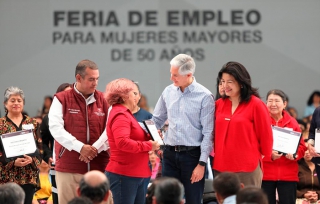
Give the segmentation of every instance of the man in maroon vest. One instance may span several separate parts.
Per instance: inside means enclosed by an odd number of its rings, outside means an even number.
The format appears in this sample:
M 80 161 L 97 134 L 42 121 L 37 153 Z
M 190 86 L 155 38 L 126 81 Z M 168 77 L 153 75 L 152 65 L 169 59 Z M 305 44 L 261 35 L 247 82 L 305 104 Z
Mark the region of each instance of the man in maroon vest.
M 49 128 L 51 133 L 55 140 L 54 150 L 55 156 L 55 160 L 56 180 L 59 198 L 59 203 L 63 204 L 77 196 L 76 190 L 83 175 L 90 170 L 98 170 L 103 172 L 109 160 L 109 156 L 107 152 L 108 146 L 106 131 L 105 132 L 108 108 L 102 92 L 96 90 L 99 77 L 99 71 L 97 65 L 93 62 L 89 60 L 82 60 L 77 65 L 75 73 L 76 82 L 71 90 L 58 93 L 55 96 L 49 112 Z

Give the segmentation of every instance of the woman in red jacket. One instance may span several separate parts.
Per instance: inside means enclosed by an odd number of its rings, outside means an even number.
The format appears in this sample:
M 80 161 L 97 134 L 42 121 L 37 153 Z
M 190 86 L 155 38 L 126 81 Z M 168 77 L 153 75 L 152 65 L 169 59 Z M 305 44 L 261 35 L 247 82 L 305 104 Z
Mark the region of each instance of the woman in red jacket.
M 108 116 L 107 131 L 108 139 L 111 153 L 109 162 L 106 168 L 106 174 L 110 182 L 111 192 L 112 190 L 114 204 L 144 204 L 147 191 L 146 181 L 148 183 L 150 179 L 151 173 L 149 165 L 149 156 L 148 152 L 152 150 L 157 150 L 161 147 L 157 142 L 150 140 L 150 138 L 143 129 L 142 129 L 132 113 L 135 109 L 138 99 L 138 94 L 135 90 L 136 85 L 131 80 L 122 78 L 110 82 L 107 86 L 105 96 L 108 103 L 112 108 Z
M 281 154 L 276 151 L 272 151 L 272 160 L 263 160 L 264 173 L 263 178 L 262 187 L 268 195 L 269 204 L 276 204 L 276 188 L 279 196 L 279 204 L 290 204 L 295 203 L 296 199 L 296 191 L 298 179 L 298 165 L 297 161 L 304 156 L 306 148 L 302 136 L 299 144 L 297 153 L 295 157 L 291 154 Z M 280 90 L 275 89 L 269 91 L 267 95 L 267 106 L 272 120 L 272 124 L 279 127 L 291 129 L 291 130 L 301 132 L 298 124 L 296 120 L 292 117 L 284 110 L 287 104 L 287 98 L 285 93 Z
M 251 86 L 251 78 L 245 67 L 241 64 L 237 62 L 227 62 L 219 72 L 218 76 L 221 80 L 225 93 L 222 98 L 216 101 L 215 122 L 215 128 L 214 145 L 215 155 L 213 168 L 215 172 L 215 176 L 224 171 L 234 172 L 238 175 L 240 180 L 245 186 L 250 185 L 261 187 L 262 177 L 261 164 L 263 155 L 267 158 L 271 159 L 272 144 L 273 142 L 272 136 L 271 123 L 266 105 L 259 97 L 257 89 Z

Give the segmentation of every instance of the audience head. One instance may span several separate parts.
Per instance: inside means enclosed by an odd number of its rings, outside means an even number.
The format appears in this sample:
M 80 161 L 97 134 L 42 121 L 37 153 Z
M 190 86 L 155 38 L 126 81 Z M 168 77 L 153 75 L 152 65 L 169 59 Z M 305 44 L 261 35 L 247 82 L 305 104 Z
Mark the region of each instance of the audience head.
M 216 89 L 216 93 L 215 100 L 217 100 L 223 96 L 225 95 L 224 89 L 221 82 L 220 78 L 217 78 Z
M 262 189 L 257 187 L 251 186 L 250 187 L 246 187 L 240 190 L 236 195 L 236 203 L 239 204 L 268 204 L 268 199 L 266 195 Z
M 309 106 L 313 104 L 318 105 L 320 104 L 320 91 L 317 91 L 317 90 L 313 92 L 310 96 L 307 102 L 307 106 L 308 104 Z
M 220 78 L 224 89 L 225 91 L 225 96 L 222 97 L 224 98 L 229 97 L 234 98 L 240 97 L 240 101 L 243 101 L 248 102 L 253 94 L 255 96 L 259 98 L 260 98 L 260 96 L 257 89 L 252 87 L 251 82 L 252 84 L 250 75 L 245 67 L 241 64 L 237 62 L 231 62 L 233 61 L 226 63 L 219 72 L 218 74 L 218 78 Z
M 183 197 L 184 195 L 184 188 L 181 182 L 174 178 L 168 177 L 161 177 L 157 182 L 155 186 L 155 190 L 153 200 L 153 204 L 180 204 L 184 203 Z
M 9 112 L 16 113 L 20 113 L 20 115 L 23 111 L 23 109 L 25 102 L 25 98 L 24 93 L 22 90 L 17 87 L 15 87 L 11 86 L 6 89 L 4 95 L 4 108 L 7 114 Z M 17 103 L 18 101 L 18 105 L 15 105 L 14 109 L 13 107 L 13 103 Z
M 87 172 L 81 180 L 79 185 L 78 192 L 79 196 L 87 197 L 88 198 L 95 204 L 100 203 L 107 200 L 110 194 L 109 189 L 110 191 L 110 185 L 108 180 L 106 176 L 102 172 L 95 170 Z
M 69 200 L 68 204 L 93 204 L 93 203 L 89 198 L 85 197 L 77 197 L 73 198 L 70 202 Z
M 0 185 L 0 203 L 7 204 L 23 204 L 25 199 L 25 193 L 24 191 L 18 184 L 14 183 L 8 183 Z
M 129 104 L 134 106 L 135 107 L 134 101 L 136 100 L 134 95 L 138 93 L 133 93 L 133 91 L 136 86 L 131 80 L 125 78 L 121 78 L 119 79 L 114 80 L 107 84 L 105 94 L 105 98 L 107 102 L 109 105 L 130 103 Z
M 66 83 L 62 83 L 57 89 L 56 93 L 57 93 L 68 90 L 72 88 L 72 84 Z
M 217 201 L 218 199 L 219 203 L 223 203 L 221 201 L 228 197 L 236 194 L 243 186 L 243 185 L 240 181 L 238 176 L 234 173 L 228 172 L 224 172 L 219 174 L 214 178 L 213 185 L 213 187 L 216 193 Z

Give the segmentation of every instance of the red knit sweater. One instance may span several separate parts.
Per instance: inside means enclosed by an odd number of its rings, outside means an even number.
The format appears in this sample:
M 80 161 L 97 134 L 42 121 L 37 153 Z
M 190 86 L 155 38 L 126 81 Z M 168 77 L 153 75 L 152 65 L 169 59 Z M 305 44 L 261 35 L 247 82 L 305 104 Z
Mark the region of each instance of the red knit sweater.
M 232 104 L 229 98 L 216 100 L 215 125 L 215 133 L 214 142 L 215 156 L 213 169 L 222 172 L 228 171 L 233 172 L 253 172 L 264 154 L 267 160 L 271 158 L 272 147 L 273 143 L 270 117 L 266 106 L 263 101 L 253 95 L 249 101 L 250 102 L 241 102 L 238 106 L 233 115 L 231 113 Z
M 150 141 L 149 143 L 150 137 L 146 133 L 140 126 L 137 121 L 128 109 L 122 105 L 117 104 L 113 106 L 108 119 L 107 128 L 107 132 L 110 149 L 111 153 L 110 160 L 106 168 L 106 171 L 126 176 L 146 178 L 151 176 L 151 171 L 149 165 L 148 166 L 149 158 L 148 151 L 152 150 L 152 145 Z

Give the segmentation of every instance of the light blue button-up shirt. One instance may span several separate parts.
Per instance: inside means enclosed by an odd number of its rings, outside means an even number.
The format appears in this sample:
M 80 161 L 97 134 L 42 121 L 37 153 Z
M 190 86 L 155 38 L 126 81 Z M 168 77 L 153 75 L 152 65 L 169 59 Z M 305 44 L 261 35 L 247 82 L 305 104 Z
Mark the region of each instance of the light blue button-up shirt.
M 173 146 L 177 145 L 194 146 L 201 146 L 201 152 L 200 161 L 207 162 L 208 156 L 212 150 L 213 142 L 214 114 L 215 107 L 214 98 L 211 92 L 207 88 L 196 82 L 194 77 L 192 84 L 185 88 L 183 93 L 180 88 L 173 85 L 173 84 L 166 87 L 159 99 L 154 110 L 152 119 L 155 123 L 157 129 L 160 129 L 168 118 L 169 127 L 164 138 L 165 144 Z

